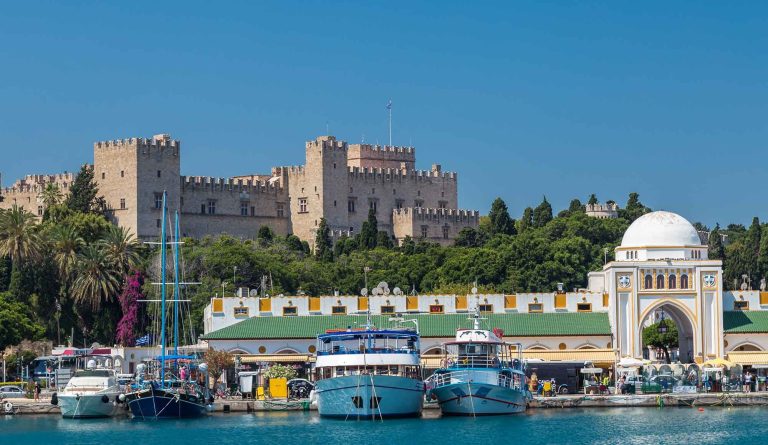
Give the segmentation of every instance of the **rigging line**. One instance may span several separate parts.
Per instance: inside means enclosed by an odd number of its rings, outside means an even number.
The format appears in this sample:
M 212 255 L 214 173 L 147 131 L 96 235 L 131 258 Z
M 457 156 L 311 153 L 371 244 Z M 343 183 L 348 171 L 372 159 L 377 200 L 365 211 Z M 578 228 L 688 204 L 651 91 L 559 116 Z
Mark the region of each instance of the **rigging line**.
M 468 390 L 469 394 L 470 403 L 471 405 L 473 418 L 476 418 L 476 416 L 473 398 L 471 390 L 471 386 L 468 378 L 467 381 Z M 468 375 L 466 376 L 469 377 Z

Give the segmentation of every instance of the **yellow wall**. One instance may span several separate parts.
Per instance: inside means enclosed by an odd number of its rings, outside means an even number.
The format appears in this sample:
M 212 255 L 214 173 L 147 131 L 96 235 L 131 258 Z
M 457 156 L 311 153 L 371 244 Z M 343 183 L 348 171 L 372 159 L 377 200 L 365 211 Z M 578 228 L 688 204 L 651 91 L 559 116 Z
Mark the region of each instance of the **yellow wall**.
M 416 296 L 407 296 L 406 299 L 406 309 L 409 311 L 414 310 L 418 310 L 418 297 Z
M 271 299 L 267 298 L 261 298 L 259 301 L 259 311 L 262 312 L 271 312 Z
M 367 311 L 369 307 L 369 304 L 368 297 L 364 297 L 360 296 L 362 297 L 358 297 L 358 311 Z
M 760 305 L 768 305 L 768 292 L 760 292 Z
M 557 293 L 559 294 L 555 294 L 555 308 L 558 309 L 562 309 L 566 308 L 566 294 L 564 293 Z
M 321 309 L 321 301 L 320 297 L 310 297 L 309 300 L 309 310 L 314 312 L 322 310 Z
M 212 298 L 213 306 L 213 312 L 216 313 L 222 313 L 223 311 L 223 300 L 220 298 L 214 298 L 213 300 Z
M 516 309 L 517 306 L 516 301 L 516 296 L 517 295 L 514 294 L 510 295 L 505 295 L 505 309 Z
M 456 305 L 456 310 L 466 310 L 467 308 L 467 297 L 465 296 L 457 296 L 456 298 L 455 307 Z
M 603 305 L 604 307 L 608 307 L 609 305 L 609 295 L 608 293 L 604 293 L 603 296 Z

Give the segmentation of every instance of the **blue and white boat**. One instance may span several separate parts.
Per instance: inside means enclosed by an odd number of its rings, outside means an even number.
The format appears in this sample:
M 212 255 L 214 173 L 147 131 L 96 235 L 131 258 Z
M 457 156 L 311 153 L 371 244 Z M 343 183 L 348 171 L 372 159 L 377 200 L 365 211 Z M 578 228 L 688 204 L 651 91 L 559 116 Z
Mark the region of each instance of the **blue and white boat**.
M 348 419 L 365 419 L 374 420 L 397 417 L 417 417 L 422 413 L 424 390 L 420 362 L 419 335 L 417 331 L 409 329 L 376 330 L 369 324 L 362 330 L 329 331 L 318 336 L 315 368 L 316 384 L 314 392 L 317 402 L 318 411 L 321 416 Z
M 203 374 L 207 382 L 207 364 L 199 363 L 196 356 L 179 355 L 179 346 L 180 304 L 189 300 L 180 300 L 179 261 L 179 217 L 176 211 L 173 249 L 174 268 L 173 322 L 173 354 L 167 354 L 166 315 L 168 311 L 166 293 L 167 284 L 166 271 L 166 242 L 167 195 L 164 191 L 162 205 L 162 217 L 160 247 L 160 304 L 160 356 L 149 363 L 149 368 L 143 363 L 137 366 L 136 380 L 130 391 L 123 396 L 122 400 L 126 401 L 134 418 L 144 419 L 187 418 L 201 417 L 209 412 L 207 387 L 198 385 L 195 380 L 188 378 L 185 372 L 180 372 L 183 363 L 188 370 Z M 180 378 L 183 373 L 185 378 Z
M 459 329 L 456 334 L 455 341 L 444 344 L 443 366 L 426 380 L 427 399 L 437 400 L 443 415 L 463 415 L 467 416 L 513 414 L 525 411 L 531 396 L 525 385 L 525 375 L 522 365 L 520 345 L 513 345 L 505 342 L 493 331 L 481 329 L 479 313 L 476 312 L 473 318 L 474 325 L 472 329 Z M 513 346 L 516 353 L 513 358 Z

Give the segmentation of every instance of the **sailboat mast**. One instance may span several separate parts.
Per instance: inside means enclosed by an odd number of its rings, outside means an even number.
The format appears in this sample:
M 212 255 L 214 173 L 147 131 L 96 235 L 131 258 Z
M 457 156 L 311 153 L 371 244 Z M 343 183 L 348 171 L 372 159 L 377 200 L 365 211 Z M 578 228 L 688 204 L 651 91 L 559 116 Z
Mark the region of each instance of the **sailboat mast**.
M 179 280 L 179 215 L 178 210 L 175 213 L 174 250 L 173 249 L 174 257 L 174 333 L 174 355 L 178 357 L 179 329 L 179 322 L 178 324 L 179 310 L 180 289 Z
M 166 277 L 166 231 L 167 209 L 167 192 L 163 191 L 162 209 L 161 238 L 160 246 L 161 250 L 161 356 L 160 360 L 161 372 L 161 384 L 164 385 L 166 345 L 166 286 L 167 282 Z

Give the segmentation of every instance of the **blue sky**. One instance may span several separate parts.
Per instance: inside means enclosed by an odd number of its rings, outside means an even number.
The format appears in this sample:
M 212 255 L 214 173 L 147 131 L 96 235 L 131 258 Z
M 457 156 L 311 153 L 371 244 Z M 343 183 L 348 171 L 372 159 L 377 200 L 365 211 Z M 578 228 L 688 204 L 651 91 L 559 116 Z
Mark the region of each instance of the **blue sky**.
M 574 196 L 585 200 L 590 193 L 624 204 L 628 192 L 637 191 L 647 206 L 679 212 L 692 221 L 748 223 L 754 214 L 768 220 L 765 186 L 768 96 L 768 3 L 682 2 L 260 2 L 27 2 L 0 4 L 0 127 L 3 186 L 28 173 L 71 171 L 92 158 L 92 141 L 167 132 L 183 141 L 183 174 L 221 176 L 267 171 L 271 166 L 302 163 L 304 142 L 327 131 L 349 142 L 387 142 L 386 100 L 393 100 L 394 143 L 416 146 L 418 167 L 427 168 L 435 161 L 460 174 L 460 207 L 487 211 L 494 197 L 504 197 L 514 217 L 546 195 L 556 209 L 564 208 Z

